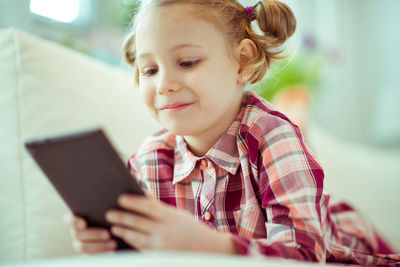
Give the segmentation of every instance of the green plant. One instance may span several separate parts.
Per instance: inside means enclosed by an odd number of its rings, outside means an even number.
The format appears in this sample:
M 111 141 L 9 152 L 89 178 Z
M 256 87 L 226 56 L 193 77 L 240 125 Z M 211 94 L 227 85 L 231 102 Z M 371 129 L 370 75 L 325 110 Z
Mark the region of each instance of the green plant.
M 312 91 L 317 89 L 321 74 L 321 69 L 323 64 L 323 60 L 316 50 L 311 38 L 308 42 L 304 42 L 304 44 L 294 55 L 277 62 L 268 70 L 265 78 L 257 84 L 250 86 L 250 89 L 255 91 L 262 97 L 271 102 L 275 96 L 280 92 L 291 86 L 296 86 L 300 85 L 305 86 L 308 90 Z
M 123 29 L 125 29 L 131 25 L 132 19 L 134 15 L 135 11 L 139 5 L 139 1 L 137 0 L 123 0 L 120 5 L 118 22 L 119 26 Z

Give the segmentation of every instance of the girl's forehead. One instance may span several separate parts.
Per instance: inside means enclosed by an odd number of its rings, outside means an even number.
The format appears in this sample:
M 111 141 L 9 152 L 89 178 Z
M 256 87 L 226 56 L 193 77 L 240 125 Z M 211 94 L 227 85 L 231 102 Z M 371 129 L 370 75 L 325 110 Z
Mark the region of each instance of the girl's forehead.
M 218 46 L 218 43 L 224 42 L 224 35 L 217 29 L 215 25 L 203 19 L 193 16 L 193 14 L 182 12 L 178 9 L 163 8 L 152 12 L 152 16 L 141 16 L 136 25 L 136 46 L 137 52 L 150 49 L 156 46 L 158 49 L 171 47 L 183 43 L 191 43 L 195 45 L 208 46 Z

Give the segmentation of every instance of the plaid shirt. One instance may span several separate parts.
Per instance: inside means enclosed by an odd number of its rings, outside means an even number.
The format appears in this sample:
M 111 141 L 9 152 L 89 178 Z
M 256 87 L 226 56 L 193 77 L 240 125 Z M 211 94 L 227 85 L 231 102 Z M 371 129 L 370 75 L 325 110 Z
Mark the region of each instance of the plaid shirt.
M 245 92 L 242 108 L 228 130 L 204 156 L 198 157 L 191 153 L 182 137 L 164 130 L 148 138 L 135 154 L 129 160 L 128 166 L 132 174 L 146 190 L 150 191 L 155 197 L 166 203 L 191 212 L 197 220 L 202 221 L 215 230 L 230 233 L 240 253 L 246 255 L 275 256 L 307 261 L 356 263 L 364 265 L 370 264 L 393 263 L 400 260 L 399 255 L 386 255 L 393 252 L 378 236 L 370 224 L 345 203 L 330 203 L 330 197 L 323 192 L 324 173 L 320 165 L 305 143 L 298 127 L 285 116 L 253 92 Z

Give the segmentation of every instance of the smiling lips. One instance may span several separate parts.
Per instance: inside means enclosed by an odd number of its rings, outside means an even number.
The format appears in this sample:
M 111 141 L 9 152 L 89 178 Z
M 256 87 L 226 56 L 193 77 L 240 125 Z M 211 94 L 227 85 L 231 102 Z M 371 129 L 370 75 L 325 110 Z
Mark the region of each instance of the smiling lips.
M 189 106 L 193 104 L 191 103 L 173 103 L 175 104 L 167 105 L 164 106 L 159 110 L 167 112 L 171 112 L 178 111 L 184 109 Z

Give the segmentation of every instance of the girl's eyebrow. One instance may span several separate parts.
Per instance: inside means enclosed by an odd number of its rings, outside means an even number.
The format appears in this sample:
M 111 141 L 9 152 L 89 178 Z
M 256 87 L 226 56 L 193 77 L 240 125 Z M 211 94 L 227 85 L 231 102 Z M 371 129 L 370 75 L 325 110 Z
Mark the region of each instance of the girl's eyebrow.
M 180 45 L 176 45 L 171 48 L 170 47 L 170 51 L 172 51 L 187 47 L 202 48 L 203 48 L 202 46 L 193 44 L 178 44 Z
M 174 46 L 169 49 L 171 52 L 176 50 L 188 47 L 200 48 L 204 48 L 202 46 L 193 44 L 179 44 Z M 148 53 L 147 52 L 139 54 L 137 58 L 147 57 L 151 56 L 151 53 Z

